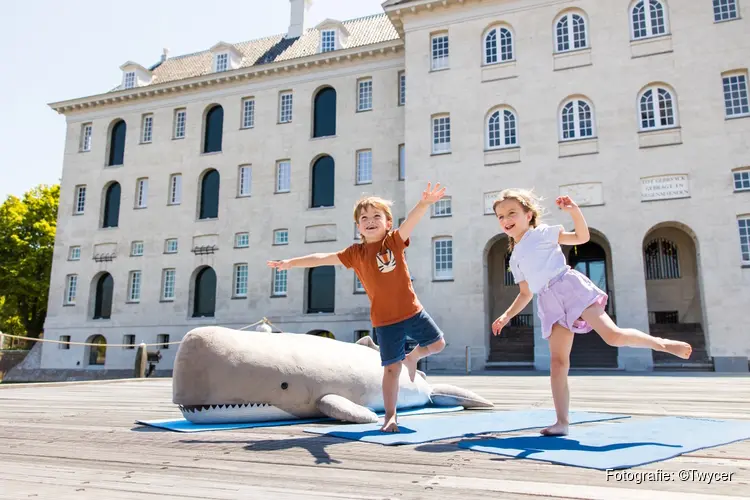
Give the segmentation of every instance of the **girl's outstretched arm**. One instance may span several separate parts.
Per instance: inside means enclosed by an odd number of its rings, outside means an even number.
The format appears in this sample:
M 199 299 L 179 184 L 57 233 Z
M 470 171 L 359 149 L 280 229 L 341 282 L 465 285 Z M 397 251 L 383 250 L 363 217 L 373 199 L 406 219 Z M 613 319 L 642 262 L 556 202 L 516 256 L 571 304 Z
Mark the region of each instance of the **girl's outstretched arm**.
M 518 295 L 509 308 L 498 318 L 492 323 L 492 330 L 494 335 L 498 335 L 502 329 L 509 321 L 523 310 L 533 298 L 533 294 L 530 290 L 526 281 L 521 281 L 519 284 L 520 290 Z
M 580 209 L 576 203 L 569 196 L 561 196 L 556 199 L 556 204 L 560 209 L 570 213 L 574 223 L 574 232 L 561 231 L 558 241 L 560 245 L 578 245 L 583 244 L 589 241 L 590 237 L 588 226 Z
M 342 265 L 337 253 L 317 253 L 301 257 L 277 261 L 268 261 L 267 265 L 270 267 L 283 270 L 289 269 L 293 267 L 301 267 L 305 268 L 332 265 Z

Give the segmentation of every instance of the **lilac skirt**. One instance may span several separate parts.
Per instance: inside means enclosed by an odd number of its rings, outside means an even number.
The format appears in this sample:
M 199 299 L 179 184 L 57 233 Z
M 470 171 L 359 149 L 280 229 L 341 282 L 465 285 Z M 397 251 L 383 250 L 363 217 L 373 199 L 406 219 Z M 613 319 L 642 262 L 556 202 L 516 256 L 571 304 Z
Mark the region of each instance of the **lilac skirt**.
M 592 305 L 597 304 L 605 308 L 608 300 L 607 294 L 600 289 L 587 277 L 574 269 L 569 268 L 550 281 L 538 294 L 538 313 L 541 323 L 543 338 L 547 339 L 551 334 L 553 325 L 557 323 L 575 333 L 589 333 L 593 328 L 581 318 L 581 314 Z

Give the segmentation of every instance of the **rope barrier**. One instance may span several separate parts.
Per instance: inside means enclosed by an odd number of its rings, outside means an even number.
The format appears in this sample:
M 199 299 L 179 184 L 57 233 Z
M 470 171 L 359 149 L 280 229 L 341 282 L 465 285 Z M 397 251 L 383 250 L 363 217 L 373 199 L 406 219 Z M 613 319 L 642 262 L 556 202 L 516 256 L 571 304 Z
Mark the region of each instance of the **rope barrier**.
M 82 346 L 94 346 L 98 347 L 102 346 L 107 347 L 135 347 L 140 345 L 144 345 L 148 347 L 158 346 L 173 345 L 181 344 L 182 341 L 178 341 L 146 344 L 141 343 L 137 344 L 110 344 L 64 341 L 40 338 L 33 338 L 9 334 L 0 332 L 0 348 L 2 348 L 2 343 L 1 339 L 5 337 L 31 341 Z M 267 324 L 272 327 L 276 327 L 264 317 L 263 319 L 254 323 L 241 328 L 238 330 L 244 330 L 263 323 Z

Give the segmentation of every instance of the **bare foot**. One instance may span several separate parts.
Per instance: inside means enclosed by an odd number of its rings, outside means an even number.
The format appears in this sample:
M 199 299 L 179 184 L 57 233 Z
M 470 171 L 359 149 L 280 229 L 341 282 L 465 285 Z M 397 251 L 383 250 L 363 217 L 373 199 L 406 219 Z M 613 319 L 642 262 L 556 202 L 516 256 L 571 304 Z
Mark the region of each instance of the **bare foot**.
M 665 351 L 679 357 L 683 359 L 689 359 L 692 352 L 692 347 L 688 344 L 684 342 L 664 339 L 663 342 Z
M 565 424 L 558 422 L 557 423 L 540 431 L 541 435 L 552 436 L 564 436 L 568 434 L 568 424 Z
M 384 425 L 380 428 L 381 432 L 399 433 L 400 431 L 397 425 L 396 415 L 388 416 L 386 414 Z
M 412 356 L 406 356 L 402 363 L 406 367 L 408 371 L 408 375 L 411 382 L 414 382 L 417 370 L 417 361 L 414 361 Z

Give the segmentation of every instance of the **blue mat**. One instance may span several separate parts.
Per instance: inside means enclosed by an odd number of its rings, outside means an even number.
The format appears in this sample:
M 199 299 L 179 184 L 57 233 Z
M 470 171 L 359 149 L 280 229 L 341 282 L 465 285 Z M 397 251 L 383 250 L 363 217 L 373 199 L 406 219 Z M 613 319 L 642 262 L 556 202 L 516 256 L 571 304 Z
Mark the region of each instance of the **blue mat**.
M 287 420 L 249 423 L 211 424 L 194 424 L 185 419 L 159 420 L 136 420 L 137 424 L 178 432 L 188 433 L 209 431 L 267 427 L 305 424 L 323 422 L 335 422 L 336 420 L 326 417 L 319 418 Z M 399 415 L 416 415 L 455 412 L 465 409 L 461 406 L 448 407 L 427 406 L 423 407 L 399 411 Z M 384 413 L 380 412 L 378 416 L 383 417 Z
M 505 411 L 479 410 L 476 414 L 429 419 L 425 418 L 399 418 L 399 433 L 386 433 L 380 431 L 381 424 L 354 424 L 339 426 L 303 429 L 306 432 L 320 434 L 385 445 L 416 444 L 452 438 L 497 432 L 506 432 L 547 426 L 556 422 L 554 410 Z M 629 418 L 623 415 L 581 412 L 571 412 L 570 417 L 572 424 L 624 418 Z
M 624 469 L 665 460 L 690 452 L 743 440 L 750 439 L 750 421 L 738 421 L 701 419 L 682 417 L 666 417 L 622 422 L 570 429 L 569 435 L 564 437 L 549 437 L 533 435 L 459 442 L 459 447 L 467 449 L 518 458 L 527 458 L 559 464 L 602 470 Z

